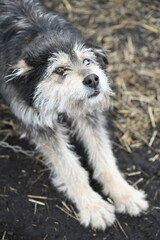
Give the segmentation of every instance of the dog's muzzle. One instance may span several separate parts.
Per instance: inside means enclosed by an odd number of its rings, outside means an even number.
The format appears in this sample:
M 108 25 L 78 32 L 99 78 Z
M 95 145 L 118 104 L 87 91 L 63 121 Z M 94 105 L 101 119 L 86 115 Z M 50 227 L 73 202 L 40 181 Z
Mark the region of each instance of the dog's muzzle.
M 96 89 L 99 84 L 99 77 L 95 74 L 91 74 L 87 76 L 86 76 L 83 81 L 83 84 L 88 87 Z
M 83 81 L 83 84 L 91 89 L 95 90 L 94 91 L 94 92 L 93 94 L 89 96 L 89 98 L 94 97 L 98 95 L 99 95 L 100 92 L 98 88 L 99 82 L 99 77 L 95 74 L 91 74 L 87 76 L 86 76 Z

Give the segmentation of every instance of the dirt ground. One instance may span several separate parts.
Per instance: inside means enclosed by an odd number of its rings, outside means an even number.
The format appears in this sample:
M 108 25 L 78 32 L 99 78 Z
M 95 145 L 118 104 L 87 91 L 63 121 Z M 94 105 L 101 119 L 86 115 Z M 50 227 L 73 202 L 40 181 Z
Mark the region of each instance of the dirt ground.
M 110 64 L 108 69 L 115 94 L 112 100 L 112 106 L 108 114 L 108 128 L 110 129 L 114 152 L 118 160 L 118 164 L 129 182 L 140 189 L 144 189 L 150 204 L 150 209 L 139 217 L 133 218 L 126 215 L 118 214 L 114 226 L 107 228 L 105 232 L 91 230 L 90 228 L 84 229 L 78 222 L 74 206 L 50 184 L 48 169 L 43 165 L 41 156 L 34 152 L 34 147 L 26 140 L 20 140 L 16 127 L 15 120 L 4 102 L 0 99 L 0 240 L 106 240 L 160 240 L 160 234 L 160 113 L 160 32 L 160 1 L 135 0 L 131 1 L 125 0 L 95 0 L 91 1 L 87 0 L 76 1 L 72 0 L 44 0 L 45 4 L 56 9 L 66 16 L 87 36 L 93 38 L 102 47 L 111 51 L 108 55 Z M 75 142 L 77 152 L 80 154 L 84 168 L 91 169 L 86 163 L 86 156 L 80 144 Z M 101 192 L 100 186 L 91 179 L 91 184 L 96 191 Z

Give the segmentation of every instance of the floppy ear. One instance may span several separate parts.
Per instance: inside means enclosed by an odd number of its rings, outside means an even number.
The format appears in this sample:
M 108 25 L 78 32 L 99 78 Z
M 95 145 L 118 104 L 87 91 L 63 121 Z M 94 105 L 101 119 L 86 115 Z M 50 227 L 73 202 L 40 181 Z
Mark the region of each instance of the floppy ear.
M 14 69 L 16 75 L 18 76 L 27 74 L 29 71 L 33 69 L 33 67 L 29 66 L 26 62 L 26 61 L 22 59 L 23 60 L 20 60 L 16 63 L 18 64 L 13 65 L 12 68 L 13 69 Z
M 94 48 L 93 50 L 95 53 L 97 57 L 97 58 L 101 58 L 105 64 L 109 64 L 108 59 L 106 53 L 106 51 L 100 48 Z
M 34 67 L 29 66 L 26 62 L 26 61 L 22 59 L 23 60 L 19 60 L 16 64 L 11 66 L 9 70 L 7 77 L 6 75 L 7 82 L 9 82 L 16 79 L 17 78 L 23 77 L 27 75 L 33 68 Z
M 102 60 L 103 61 L 103 65 L 105 64 L 109 64 L 106 52 L 108 51 L 106 49 L 106 51 L 101 48 L 98 46 L 94 44 L 89 41 L 87 41 L 86 45 L 91 48 L 97 57 L 98 61 L 102 64 Z

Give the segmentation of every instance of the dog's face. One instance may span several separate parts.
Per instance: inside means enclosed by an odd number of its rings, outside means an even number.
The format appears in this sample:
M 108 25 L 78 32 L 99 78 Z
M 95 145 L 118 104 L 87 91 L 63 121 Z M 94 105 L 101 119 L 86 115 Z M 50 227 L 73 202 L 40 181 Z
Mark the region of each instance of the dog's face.
M 104 51 L 97 49 L 97 52 L 91 48 L 81 44 L 76 43 L 71 50 L 67 51 L 59 51 L 55 53 L 53 52 L 47 60 L 47 64 L 45 70 L 41 79 L 37 84 L 33 96 L 33 106 L 41 112 L 47 114 L 52 112 L 56 113 L 65 113 L 70 117 L 85 114 L 88 112 L 90 113 L 96 109 L 101 110 L 108 107 L 109 96 L 111 93 L 107 76 L 104 71 L 101 67 L 98 61 L 96 54 L 100 54 L 102 58 L 105 58 Z M 23 62 L 21 62 L 21 74 L 22 72 L 22 63 L 23 63 L 24 72 L 27 68 Z M 31 68 L 28 65 L 29 72 Z
M 53 109 L 60 113 L 65 112 L 72 116 L 73 115 L 86 114 L 87 111 L 90 112 L 97 108 L 102 108 L 107 107 L 108 103 L 108 99 L 111 92 L 106 74 L 104 72 L 97 61 L 97 59 L 93 49 L 80 45 L 75 45 L 73 51 L 68 53 L 63 52 L 59 52 L 50 57 L 46 74 L 46 77 L 37 86 L 34 99 L 34 103 L 37 108 L 45 109 L 48 111 L 52 111 Z

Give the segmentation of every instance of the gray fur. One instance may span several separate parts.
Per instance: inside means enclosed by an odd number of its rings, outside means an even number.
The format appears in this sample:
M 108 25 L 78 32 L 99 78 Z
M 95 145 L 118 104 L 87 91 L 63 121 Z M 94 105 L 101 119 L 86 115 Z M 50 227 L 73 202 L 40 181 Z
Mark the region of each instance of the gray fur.
M 79 213 L 79 221 L 85 226 L 90 226 L 97 229 L 104 229 L 115 221 L 115 209 L 120 212 L 127 212 L 131 215 L 139 215 L 142 211 L 147 209 L 148 205 L 145 199 L 145 194 L 136 190 L 125 181 L 118 169 L 105 126 L 105 119 L 102 113 L 109 107 L 109 100 L 112 93 L 106 73 L 102 68 L 99 57 L 106 63 L 108 62 L 104 51 L 92 44 L 86 41 L 77 30 L 73 28 L 71 24 L 58 13 L 49 11 L 36 0 L 0 0 L 0 72 L 1 76 L 0 83 L 0 89 L 3 96 L 20 124 L 23 135 L 33 142 L 38 150 L 44 155 L 44 162 L 50 168 L 51 174 L 51 181 L 58 189 L 66 194 L 76 206 Z M 70 125 L 72 131 L 84 145 L 91 165 L 93 167 L 94 177 L 102 186 L 104 194 L 109 196 L 114 200 L 115 207 L 102 199 L 102 197 L 91 188 L 87 171 L 82 168 L 78 157 L 70 143 L 69 129 Z M 71 124 L 65 124 L 66 119 Z

